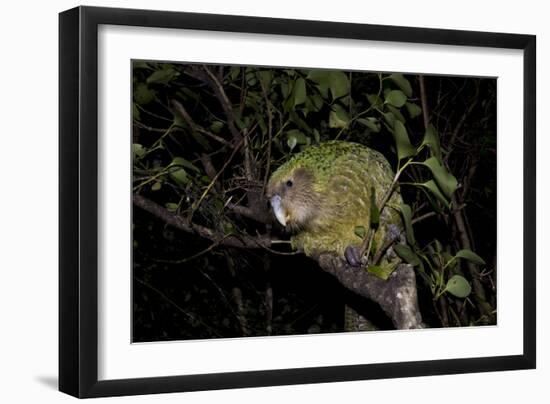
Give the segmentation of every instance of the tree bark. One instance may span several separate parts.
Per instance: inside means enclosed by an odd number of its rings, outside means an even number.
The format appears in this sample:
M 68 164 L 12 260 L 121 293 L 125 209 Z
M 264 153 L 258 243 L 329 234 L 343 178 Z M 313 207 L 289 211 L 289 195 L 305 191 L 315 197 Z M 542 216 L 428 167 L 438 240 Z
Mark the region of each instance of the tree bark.
M 418 304 L 416 279 L 413 267 L 407 264 L 400 264 L 387 280 L 381 279 L 360 268 L 350 266 L 345 260 L 332 254 L 324 253 L 315 258 L 322 269 L 335 276 L 342 285 L 352 291 L 377 303 L 390 318 L 397 329 L 407 329 L 424 328 Z

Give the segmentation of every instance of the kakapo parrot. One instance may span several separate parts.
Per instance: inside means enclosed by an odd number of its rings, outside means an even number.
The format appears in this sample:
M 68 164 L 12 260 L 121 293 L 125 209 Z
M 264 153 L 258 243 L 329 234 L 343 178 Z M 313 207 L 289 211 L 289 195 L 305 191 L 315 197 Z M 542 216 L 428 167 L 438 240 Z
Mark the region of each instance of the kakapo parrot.
M 394 173 L 389 163 L 381 153 L 363 145 L 346 141 L 327 141 L 315 146 L 311 146 L 296 154 L 271 174 L 266 191 L 274 215 L 280 224 L 290 230 L 293 234 L 291 242 L 293 248 L 302 251 L 308 256 L 315 256 L 322 253 L 332 253 L 345 259 L 353 266 L 361 265 L 357 252 L 362 240 L 361 233 L 370 228 L 371 204 L 374 199 L 379 207 L 394 178 Z M 402 232 L 402 223 L 399 209 L 402 199 L 397 187 L 385 207 L 381 212 L 371 249 L 371 257 L 391 238 L 395 240 Z M 396 267 L 394 254 L 392 258 L 384 257 L 384 265 Z

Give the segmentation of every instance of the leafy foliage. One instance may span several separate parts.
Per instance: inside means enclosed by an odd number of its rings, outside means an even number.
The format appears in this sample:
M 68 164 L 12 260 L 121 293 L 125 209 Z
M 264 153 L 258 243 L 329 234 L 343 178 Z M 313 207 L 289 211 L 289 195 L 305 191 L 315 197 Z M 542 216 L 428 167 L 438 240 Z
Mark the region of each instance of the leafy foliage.
M 386 207 L 401 211 L 406 230 L 406 244 L 393 245 L 394 252 L 417 269 L 424 318 L 430 327 L 495 323 L 494 263 L 495 250 L 495 187 L 495 80 L 445 77 L 425 78 L 431 90 L 425 95 L 432 103 L 431 124 L 424 124 L 417 77 L 409 75 L 235 66 L 213 66 L 135 61 L 133 67 L 133 191 L 166 208 L 195 230 L 194 234 L 173 230 L 139 209 L 134 209 L 134 335 L 137 340 L 176 339 L 340 331 L 342 305 L 356 299 L 302 257 L 293 255 L 284 242 L 262 249 L 235 249 L 223 245 L 228 238 L 246 239 L 262 234 L 282 241 L 289 237 L 271 223 L 263 193 L 268 174 L 295 153 L 326 140 L 339 139 L 362 143 L 383 152 L 395 168 L 406 205 Z M 373 264 L 368 271 L 383 278 L 390 273 Z M 365 237 L 369 229 L 356 228 L 357 239 Z M 384 213 L 374 206 L 373 219 Z M 290 272 L 289 268 L 300 265 L 304 269 Z M 376 230 L 377 219 L 368 224 Z

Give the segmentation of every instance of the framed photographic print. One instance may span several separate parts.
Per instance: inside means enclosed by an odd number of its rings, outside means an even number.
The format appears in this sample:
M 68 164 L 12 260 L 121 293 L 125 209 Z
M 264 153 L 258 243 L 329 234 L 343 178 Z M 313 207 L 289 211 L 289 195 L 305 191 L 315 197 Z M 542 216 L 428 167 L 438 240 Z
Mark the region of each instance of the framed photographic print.
M 525 35 L 156 11 L 80 7 L 60 13 L 60 390 L 79 398 L 535 368 L 535 36 Z

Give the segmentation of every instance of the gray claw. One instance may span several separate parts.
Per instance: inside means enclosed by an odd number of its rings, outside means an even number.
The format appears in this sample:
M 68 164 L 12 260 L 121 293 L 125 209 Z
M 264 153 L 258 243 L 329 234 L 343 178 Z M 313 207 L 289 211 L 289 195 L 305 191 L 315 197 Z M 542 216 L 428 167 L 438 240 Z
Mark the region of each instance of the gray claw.
M 394 240 L 394 241 L 399 239 L 401 234 L 401 230 L 398 226 L 394 224 L 390 224 L 389 226 L 388 224 L 388 237 L 390 240 Z
M 360 267 L 361 265 L 361 259 L 358 248 L 350 245 L 346 247 L 344 255 L 345 255 L 346 260 L 350 266 L 355 267 Z

